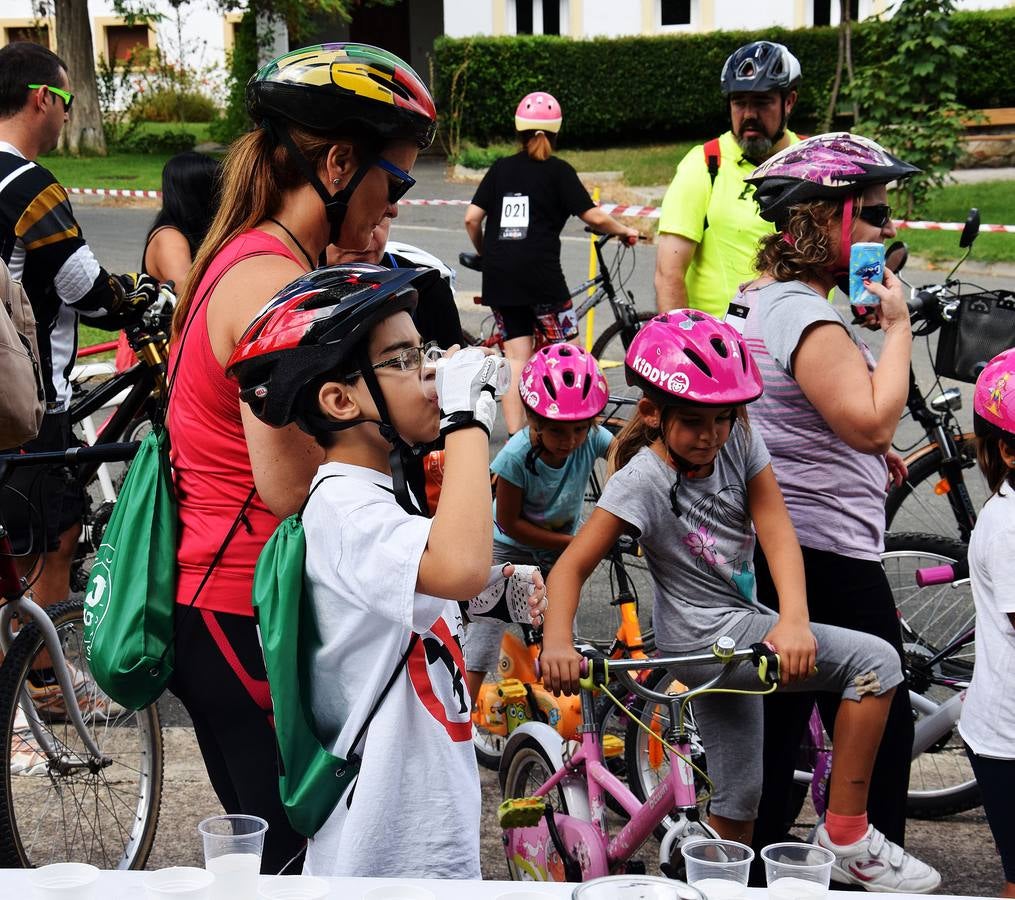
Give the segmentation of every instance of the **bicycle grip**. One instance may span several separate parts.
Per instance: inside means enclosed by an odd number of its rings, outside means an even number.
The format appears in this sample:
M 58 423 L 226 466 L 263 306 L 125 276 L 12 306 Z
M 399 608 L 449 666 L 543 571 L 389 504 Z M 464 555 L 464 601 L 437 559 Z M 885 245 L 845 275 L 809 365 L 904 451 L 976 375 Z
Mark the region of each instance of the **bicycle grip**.
M 924 587 L 949 583 L 955 580 L 955 575 L 953 567 L 950 563 L 945 565 L 923 568 L 916 570 L 916 582 L 919 587 Z

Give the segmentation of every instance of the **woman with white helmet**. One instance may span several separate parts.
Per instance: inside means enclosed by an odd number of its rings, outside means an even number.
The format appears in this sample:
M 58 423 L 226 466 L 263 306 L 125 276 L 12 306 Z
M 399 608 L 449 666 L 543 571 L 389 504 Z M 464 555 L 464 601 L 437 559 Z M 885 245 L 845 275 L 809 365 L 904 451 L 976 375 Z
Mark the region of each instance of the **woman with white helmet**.
M 521 369 L 532 355 L 537 332 L 550 342 L 575 339 L 578 326 L 571 310 L 568 287 L 560 264 L 560 233 L 570 216 L 577 216 L 597 231 L 619 235 L 633 242 L 639 235 L 596 207 L 572 166 L 553 155 L 562 122 L 561 106 L 551 94 L 541 91 L 528 94 L 518 105 L 514 123 L 523 149 L 518 154 L 496 161 L 484 177 L 467 210 L 464 225 L 473 244 L 483 259 L 483 303 L 491 307 L 504 334 L 504 352 L 512 367 L 512 387 L 502 400 L 508 431 L 513 434 L 525 425 L 525 414 L 516 386 Z

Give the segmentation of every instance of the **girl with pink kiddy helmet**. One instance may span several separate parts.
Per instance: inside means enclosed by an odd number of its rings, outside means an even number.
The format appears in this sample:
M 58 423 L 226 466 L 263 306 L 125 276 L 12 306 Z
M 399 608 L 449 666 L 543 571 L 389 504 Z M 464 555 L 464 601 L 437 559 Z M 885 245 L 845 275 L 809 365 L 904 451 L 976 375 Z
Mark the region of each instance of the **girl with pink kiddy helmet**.
M 978 437 L 986 437 L 1000 433 L 1015 446 L 1015 347 L 996 356 L 987 364 L 978 377 L 975 385 L 973 402 L 974 420 L 974 431 Z
M 522 371 L 519 383 L 519 391 L 526 409 L 549 420 L 573 422 L 592 419 L 600 414 L 608 402 L 608 386 L 594 358 L 581 348 L 570 344 L 554 344 L 542 348 L 533 355 Z
M 540 130 L 556 134 L 560 130 L 562 122 L 562 115 L 559 103 L 550 93 L 538 91 L 527 94 L 519 103 L 515 113 L 515 127 L 517 132 Z
M 630 345 L 625 360 L 626 380 L 629 385 L 641 387 L 650 397 L 661 401 L 724 407 L 745 405 L 759 398 L 764 390 L 761 375 L 740 334 L 731 326 L 702 311 L 679 309 L 655 317 L 643 326 Z

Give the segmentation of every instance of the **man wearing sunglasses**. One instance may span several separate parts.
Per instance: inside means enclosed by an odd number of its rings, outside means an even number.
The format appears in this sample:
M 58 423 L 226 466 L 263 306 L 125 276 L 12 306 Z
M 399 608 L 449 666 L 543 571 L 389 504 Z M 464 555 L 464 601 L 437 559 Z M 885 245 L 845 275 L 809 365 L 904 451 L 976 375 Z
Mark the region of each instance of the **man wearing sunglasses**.
M 55 149 L 73 104 L 66 64 L 51 51 L 35 43 L 15 42 L 0 49 L 0 258 L 26 289 L 37 324 L 39 352 L 47 408 L 38 438 L 24 446 L 26 450 L 61 450 L 71 445 L 69 376 L 75 359 L 79 315 L 98 327 L 118 329 L 138 315 L 158 296 L 159 283 L 146 275 L 112 275 L 102 268 L 82 236 L 66 191 L 36 159 Z M 0 497 L 0 515 L 26 568 L 43 552 L 48 555 L 33 589 L 35 600 L 47 605 L 67 598 L 71 561 L 80 527 L 83 499 L 81 490 L 65 472 L 52 471 L 40 478 L 26 469 L 25 481 L 13 477 Z M 46 688 L 44 674 L 36 688 Z

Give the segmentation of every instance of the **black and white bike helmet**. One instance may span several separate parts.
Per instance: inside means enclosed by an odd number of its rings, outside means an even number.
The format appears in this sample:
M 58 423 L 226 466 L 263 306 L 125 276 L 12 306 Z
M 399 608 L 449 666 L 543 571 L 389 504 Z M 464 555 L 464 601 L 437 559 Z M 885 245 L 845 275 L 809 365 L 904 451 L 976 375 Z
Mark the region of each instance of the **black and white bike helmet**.
M 727 98 L 734 93 L 778 90 L 785 93 L 797 87 L 802 77 L 800 64 L 796 57 L 782 44 L 766 41 L 755 41 L 736 50 L 725 62 L 721 75 L 721 88 L 723 96 Z

